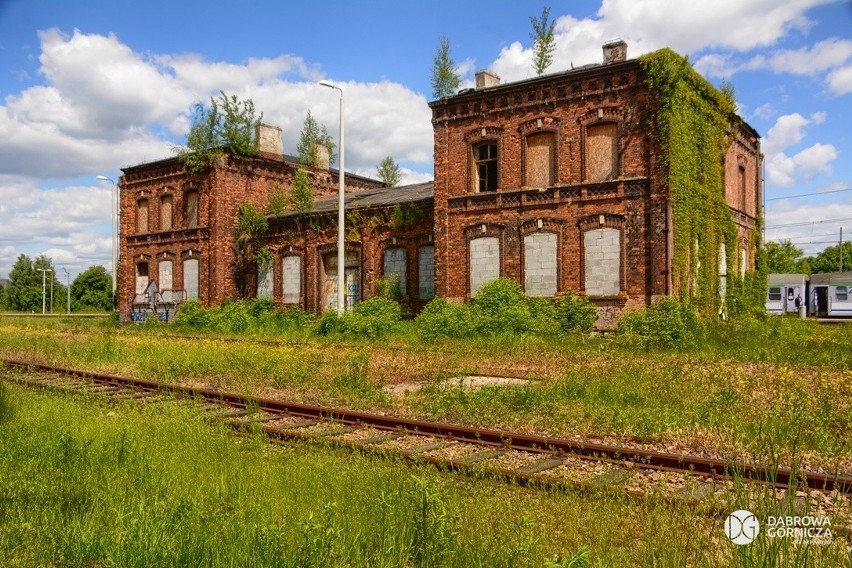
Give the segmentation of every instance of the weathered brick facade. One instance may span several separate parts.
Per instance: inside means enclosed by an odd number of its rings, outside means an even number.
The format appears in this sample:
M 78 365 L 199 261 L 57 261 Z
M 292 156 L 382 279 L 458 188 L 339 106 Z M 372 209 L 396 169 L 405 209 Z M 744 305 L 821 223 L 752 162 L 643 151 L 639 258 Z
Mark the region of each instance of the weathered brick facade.
M 646 304 L 660 296 L 677 292 L 671 281 L 672 211 L 665 167 L 650 132 L 654 101 L 637 60 L 624 60 L 621 56 L 609 57 L 610 62 L 509 84 L 497 85 L 492 74 L 476 85 L 489 85 L 432 102 L 435 151 L 435 263 L 437 295 L 459 300 L 470 297 L 478 278 L 471 274 L 471 257 L 479 267 L 479 237 L 494 237 L 499 244 L 499 274 L 538 289 L 541 282 L 525 274 L 524 237 L 541 233 L 554 234 L 556 241 L 557 296 L 570 290 L 586 295 L 599 306 L 599 325 L 611 325 L 620 308 Z M 749 268 L 754 264 L 752 234 L 760 198 L 760 154 L 757 133 L 742 123 L 725 162 L 725 196 L 738 229 Z M 586 249 L 585 235 L 599 237 L 599 229 L 612 229 L 606 250 Z M 587 268 L 614 279 L 608 282 L 587 279 Z M 613 270 L 612 246 L 621 248 Z
M 460 301 L 471 297 L 484 282 L 497 275 L 517 280 L 530 294 L 558 297 L 570 290 L 586 296 L 599 307 L 599 326 L 611 326 L 620 310 L 677 292 L 672 260 L 675 222 L 666 166 L 651 132 L 657 104 L 638 61 L 625 59 L 626 45 L 615 43 L 604 47 L 604 63 L 504 85 L 491 72 L 477 76 L 477 87 L 432 103 L 434 136 L 434 183 L 383 189 L 377 181 L 347 174 L 346 267 L 347 294 L 355 301 L 375 295 L 377 280 L 391 273 L 404 274 L 403 303 L 415 313 L 434 295 Z M 261 133 L 262 151 L 256 159 L 226 159 L 202 175 L 189 176 L 176 158 L 122 170 L 119 306 L 126 318 L 136 289 L 148 280 L 171 280 L 175 289 L 191 289 L 184 272 L 198 273 L 198 297 L 207 305 L 238 296 L 232 269 L 239 205 L 247 201 L 265 211 L 276 188 L 288 191 L 300 166 L 280 153 L 280 131 L 270 128 Z M 273 255 L 272 296 L 279 303 L 297 304 L 310 312 L 322 312 L 336 292 L 336 209 L 337 171 L 307 168 L 316 200 L 312 212 L 271 216 L 266 243 Z M 761 195 L 759 135 L 747 125 L 732 117 L 728 135 L 732 138 L 724 163 L 724 196 L 737 230 L 736 250 L 719 251 L 740 271 L 754 269 L 755 229 Z M 249 275 L 249 290 L 257 286 L 257 271 Z

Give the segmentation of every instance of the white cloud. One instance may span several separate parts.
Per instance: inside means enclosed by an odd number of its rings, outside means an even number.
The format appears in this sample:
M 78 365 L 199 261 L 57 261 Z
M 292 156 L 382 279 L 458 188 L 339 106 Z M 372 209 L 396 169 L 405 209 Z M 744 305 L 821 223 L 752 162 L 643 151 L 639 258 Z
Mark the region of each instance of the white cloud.
M 756 70 L 767 69 L 777 73 L 789 73 L 799 75 L 815 75 L 844 64 L 852 57 L 852 40 L 830 38 L 808 47 L 804 47 L 796 50 L 779 50 L 766 55 L 759 55 L 742 65 L 740 69 Z
M 836 219 L 852 219 L 852 201 L 832 203 L 830 216 L 826 214 L 826 204 L 821 202 L 813 203 L 814 197 L 807 201 L 797 200 L 785 200 L 777 201 L 766 210 L 766 241 L 790 240 L 809 255 L 815 254 L 831 244 L 836 244 L 841 226 L 845 227 L 844 236 L 849 233 L 850 221 L 832 221 Z
M 833 70 L 828 76 L 827 83 L 831 93 L 838 96 L 852 93 L 852 65 Z
M 787 150 L 803 141 L 806 135 L 805 128 L 809 125 L 823 123 L 826 119 L 825 112 L 815 112 L 808 118 L 796 113 L 779 117 L 774 126 L 770 129 L 766 138 L 761 144 L 766 157 L 766 169 L 770 183 L 782 187 L 790 186 L 798 181 L 811 179 L 820 173 L 831 173 L 830 165 L 839 155 L 834 145 L 817 143 L 792 155 L 788 155 Z

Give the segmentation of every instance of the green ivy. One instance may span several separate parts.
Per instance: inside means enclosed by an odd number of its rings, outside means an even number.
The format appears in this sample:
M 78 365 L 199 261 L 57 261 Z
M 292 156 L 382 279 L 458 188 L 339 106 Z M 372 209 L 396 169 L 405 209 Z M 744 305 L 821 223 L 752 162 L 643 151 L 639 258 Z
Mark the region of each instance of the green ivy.
M 639 57 L 650 89 L 657 102 L 652 127 L 653 137 L 661 153 L 661 164 L 672 205 L 674 232 L 674 246 L 672 262 L 672 278 L 682 300 L 691 300 L 704 314 L 714 313 L 719 307 L 719 253 L 722 243 L 726 244 L 729 282 L 734 275 L 738 253 L 737 230 L 725 199 L 725 154 L 740 125 L 736 116 L 732 89 L 728 85 L 721 93 L 694 70 L 687 59 L 666 48 Z M 745 293 L 742 298 L 753 298 L 755 294 Z

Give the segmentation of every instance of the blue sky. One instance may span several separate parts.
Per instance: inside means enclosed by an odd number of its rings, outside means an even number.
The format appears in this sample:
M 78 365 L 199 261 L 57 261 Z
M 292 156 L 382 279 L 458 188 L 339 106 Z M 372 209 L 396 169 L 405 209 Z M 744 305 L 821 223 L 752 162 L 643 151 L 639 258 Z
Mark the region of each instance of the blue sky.
M 766 240 L 788 238 L 811 254 L 836 241 L 840 227 L 852 236 L 852 2 L 817 0 L 752 0 L 701 2 L 665 0 L 619 0 L 536 3 L 499 0 L 365 1 L 94 1 L 0 0 L 0 278 L 5 276 L 19 254 L 46 254 L 74 275 L 92 264 L 110 265 L 110 183 L 95 180 L 99 174 L 117 180 L 122 167 L 169 157 L 174 146 L 183 143 L 193 104 L 224 92 L 252 98 L 266 121 L 283 127 L 286 152 L 293 153 L 308 109 L 337 137 L 337 94 L 316 84 L 326 77 L 343 86 L 346 99 L 346 170 L 370 176 L 383 157 L 390 154 L 402 165 L 407 183 L 432 179 L 429 71 L 439 38 L 446 35 L 464 84 L 471 84 L 474 71 L 490 67 L 507 82 L 531 77 L 530 20 L 547 4 L 556 23 L 557 52 L 550 73 L 601 60 L 601 44 L 618 37 L 627 41 L 629 58 L 664 46 L 689 56 L 696 68 L 717 86 L 724 79 L 733 83 L 742 116 L 761 134 L 766 161 Z

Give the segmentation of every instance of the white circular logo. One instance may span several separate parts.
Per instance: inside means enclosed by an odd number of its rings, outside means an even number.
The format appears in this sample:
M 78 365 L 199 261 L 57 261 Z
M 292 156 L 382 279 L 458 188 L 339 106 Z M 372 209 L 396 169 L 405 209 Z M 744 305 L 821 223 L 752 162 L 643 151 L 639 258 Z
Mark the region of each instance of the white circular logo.
M 737 510 L 730 514 L 726 520 L 724 526 L 725 533 L 732 542 L 737 545 L 743 545 L 751 543 L 759 533 L 760 527 L 759 522 L 753 513 L 747 510 Z

